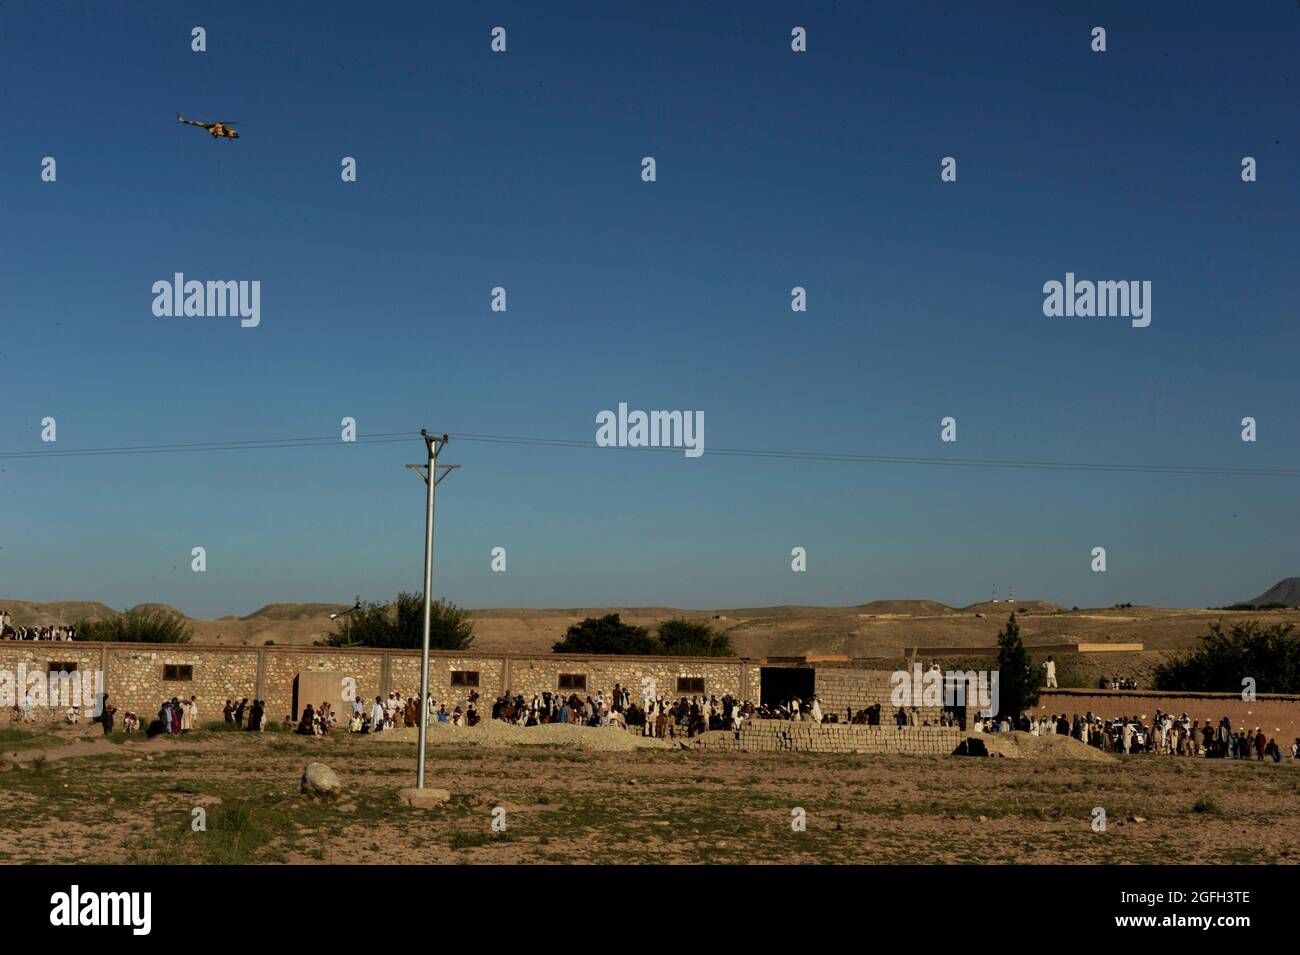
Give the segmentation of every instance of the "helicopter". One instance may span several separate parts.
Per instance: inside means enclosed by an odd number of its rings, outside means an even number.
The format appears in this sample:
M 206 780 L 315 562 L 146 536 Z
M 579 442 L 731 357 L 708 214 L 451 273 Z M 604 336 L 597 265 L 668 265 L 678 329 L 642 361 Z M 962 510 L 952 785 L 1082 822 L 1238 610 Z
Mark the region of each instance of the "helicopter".
M 207 130 L 213 137 L 235 139 L 239 138 L 239 133 L 233 127 L 236 123 L 219 121 L 212 123 L 204 123 L 186 119 L 179 112 L 176 118 L 181 124 L 193 125 Z

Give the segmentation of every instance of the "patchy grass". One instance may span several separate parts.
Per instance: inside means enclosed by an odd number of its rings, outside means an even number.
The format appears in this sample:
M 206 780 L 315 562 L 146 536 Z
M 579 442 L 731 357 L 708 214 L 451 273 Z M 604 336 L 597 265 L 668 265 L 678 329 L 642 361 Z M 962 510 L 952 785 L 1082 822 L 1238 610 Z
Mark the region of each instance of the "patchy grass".
M 456 743 L 432 746 L 427 765 L 429 784 L 451 790 L 451 803 L 428 811 L 403 806 L 395 792 L 413 783 L 415 745 L 340 734 L 324 737 L 200 731 L 177 740 L 131 740 L 88 756 L 49 759 L 39 771 L 28 761 L 0 772 L 0 859 L 9 862 L 132 862 L 173 864 L 362 863 L 397 857 L 422 862 L 547 862 L 690 863 L 989 862 L 1096 863 L 1285 862 L 1291 850 L 1283 820 L 1300 815 L 1300 767 L 1158 757 L 1125 759 L 1113 765 L 943 758 L 713 753 L 661 750 L 594 754 L 552 747 L 491 748 Z M 310 761 L 322 761 L 339 773 L 345 788 L 338 800 L 312 800 L 297 791 L 302 769 Z M 1214 805 L 1189 822 L 1188 791 Z M 1091 829 L 1093 808 L 1103 807 L 1110 822 L 1103 834 Z M 495 808 L 505 809 L 506 832 L 491 830 Z M 805 810 L 806 829 L 792 828 L 796 809 Z
M 0 750 L 11 751 L 27 749 L 48 749 L 63 746 L 68 742 L 67 738 L 45 731 L 13 727 L 0 729 Z

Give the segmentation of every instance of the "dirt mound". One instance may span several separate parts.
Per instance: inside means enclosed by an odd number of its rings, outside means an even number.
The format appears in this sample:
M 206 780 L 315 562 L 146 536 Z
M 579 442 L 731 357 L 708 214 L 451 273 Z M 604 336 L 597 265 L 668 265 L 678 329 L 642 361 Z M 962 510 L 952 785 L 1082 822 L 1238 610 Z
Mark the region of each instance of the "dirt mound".
M 603 727 L 587 727 L 574 724 L 548 724 L 531 727 L 519 727 L 496 720 L 486 720 L 474 727 L 460 727 L 442 723 L 430 723 L 428 740 L 431 745 L 452 744 L 469 744 L 493 747 L 538 745 L 573 748 L 588 751 L 629 751 L 639 749 L 675 748 L 677 743 L 647 737 L 615 726 Z M 381 733 L 378 739 L 392 741 L 408 741 L 414 744 L 418 739 L 418 728 L 402 728 Z
M 1114 761 L 1114 757 L 1071 737 L 1057 735 L 1039 736 L 1024 732 L 1016 731 L 1008 733 L 975 734 L 968 738 L 970 753 L 974 755 L 984 755 L 1017 759 L 1069 759 L 1100 762 Z M 979 746 L 983 747 L 984 753 L 979 752 Z

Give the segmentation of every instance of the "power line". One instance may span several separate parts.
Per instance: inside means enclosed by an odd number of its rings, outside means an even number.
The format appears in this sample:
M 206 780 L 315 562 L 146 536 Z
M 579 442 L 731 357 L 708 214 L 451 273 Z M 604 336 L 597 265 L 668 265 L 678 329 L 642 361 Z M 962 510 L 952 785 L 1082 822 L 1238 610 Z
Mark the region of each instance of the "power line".
M 1209 475 L 1300 477 L 1300 468 L 1262 468 L 1219 466 L 1189 466 L 1146 464 L 1074 462 L 875 455 L 831 452 L 722 448 L 707 447 L 705 455 L 715 455 L 854 463 L 900 464 L 1019 469 L 1154 473 Z M 464 441 L 588 448 L 610 451 L 591 442 L 518 436 L 447 432 L 452 437 Z M 682 454 L 682 447 L 621 448 L 615 450 L 656 451 Z
M 213 451 L 252 450 L 339 445 L 352 443 L 383 444 L 409 440 L 419 434 L 415 432 L 393 432 L 359 436 L 352 442 L 345 442 L 337 435 L 296 438 L 187 443 L 183 444 L 148 445 L 77 449 L 48 449 L 0 452 L 0 460 L 36 458 L 73 457 L 103 455 L 161 454 Z
M 954 458 L 923 456 L 873 455 L 854 453 L 708 447 L 706 455 L 847 463 L 906 465 L 995 469 L 1207 475 L 1254 477 L 1300 477 L 1300 468 L 1267 468 L 1236 466 L 1189 466 L 1135 463 L 1109 463 L 981 458 Z M 163 454 L 336 446 L 351 444 L 388 444 L 414 440 L 420 433 L 412 431 L 362 434 L 352 442 L 345 442 L 335 435 L 272 439 L 254 439 L 176 444 L 144 445 L 78 449 L 43 449 L 0 452 L 0 460 L 11 460 L 108 455 Z M 600 447 L 592 440 L 583 440 L 462 432 L 445 432 L 459 441 L 512 445 L 539 446 L 607 451 L 662 452 L 681 455 L 681 447 Z

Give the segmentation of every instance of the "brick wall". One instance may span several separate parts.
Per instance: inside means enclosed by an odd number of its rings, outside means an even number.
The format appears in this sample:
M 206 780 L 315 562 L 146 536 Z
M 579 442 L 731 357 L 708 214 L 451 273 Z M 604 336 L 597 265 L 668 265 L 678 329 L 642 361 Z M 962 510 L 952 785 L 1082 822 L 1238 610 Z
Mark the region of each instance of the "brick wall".
M 951 728 L 844 725 L 772 720 L 745 721 L 738 732 L 715 731 L 703 734 L 697 739 L 697 745 L 704 748 L 759 752 L 797 751 L 801 752 L 917 755 L 950 755 L 967 736 L 963 731 Z
M 1215 725 L 1226 714 L 1235 729 L 1260 727 L 1263 732 L 1278 739 L 1279 744 L 1291 742 L 1300 736 L 1300 695 L 1261 694 L 1252 702 L 1244 702 L 1237 694 L 1142 691 L 1056 690 L 1042 692 L 1037 713 L 1046 715 L 1064 713 L 1068 716 L 1089 712 L 1107 719 L 1125 717 L 1153 718 L 1156 709 L 1178 716 L 1185 712 L 1191 720 L 1209 721 Z

